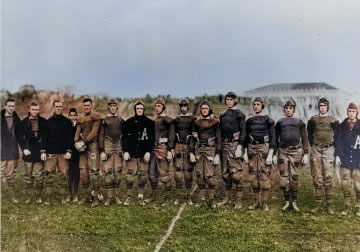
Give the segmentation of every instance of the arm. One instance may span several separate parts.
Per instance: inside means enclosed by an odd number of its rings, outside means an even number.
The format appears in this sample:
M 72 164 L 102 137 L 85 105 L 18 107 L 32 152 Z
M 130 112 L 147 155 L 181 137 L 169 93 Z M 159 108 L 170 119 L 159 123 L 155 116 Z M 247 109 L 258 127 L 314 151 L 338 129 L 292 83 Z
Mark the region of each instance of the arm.
M 99 137 L 99 151 L 100 153 L 104 152 L 104 147 L 105 131 L 105 120 L 101 120 L 100 126 Z
M 94 122 L 92 126 L 92 129 L 90 133 L 86 138 L 87 139 L 83 139 L 87 142 L 89 142 L 94 139 L 97 135 L 100 127 L 101 120 L 100 119 L 95 121 Z
M 311 118 L 308 122 L 307 128 L 308 134 L 308 138 L 310 146 L 314 145 L 313 144 L 313 136 L 315 125 L 315 123 L 313 119 Z

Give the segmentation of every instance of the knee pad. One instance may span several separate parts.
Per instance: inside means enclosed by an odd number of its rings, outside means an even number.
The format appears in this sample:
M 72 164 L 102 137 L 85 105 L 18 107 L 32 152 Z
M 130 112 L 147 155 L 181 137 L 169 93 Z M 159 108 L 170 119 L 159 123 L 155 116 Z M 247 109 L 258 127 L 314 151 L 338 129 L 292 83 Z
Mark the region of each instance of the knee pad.
M 216 181 L 215 177 L 212 177 L 208 178 L 206 182 L 207 182 L 209 189 L 211 188 L 215 188 L 216 182 Z
M 288 176 L 281 176 L 280 179 L 279 184 L 281 189 L 282 188 L 287 188 L 289 184 L 289 180 Z
M 139 174 L 138 179 L 138 184 L 140 188 L 143 188 L 147 182 L 147 175 L 145 174 Z
M 134 182 L 135 179 L 133 178 L 135 177 L 129 174 L 127 174 L 126 177 L 126 183 L 127 185 L 131 185 L 132 186 Z
M 296 191 L 298 190 L 298 181 L 296 181 L 290 180 L 289 185 L 289 189 Z
M 204 189 L 206 184 L 206 183 L 203 177 L 198 177 L 197 179 L 197 183 L 199 187 L 199 189 Z
M 354 188 L 356 193 L 360 193 L 360 181 L 354 181 Z
M 165 175 L 160 176 L 160 180 L 162 183 L 166 183 L 170 180 L 170 176 L 167 174 Z
M 112 186 L 114 181 L 114 176 L 111 174 L 106 174 L 104 177 L 105 185 L 108 189 L 109 184 L 110 185 Z
M 187 169 L 186 172 L 191 173 L 194 171 L 194 167 L 191 167 Z
M 237 183 L 238 183 L 242 180 L 243 176 L 240 172 L 235 172 L 237 173 L 233 173 L 231 177 L 234 182 Z
M 223 179 L 226 184 L 228 184 L 232 183 L 232 179 L 229 173 L 227 172 L 225 173 L 223 173 L 222 176 Z
M 182 171 L 181 167 L 175 167 L 175 171 L 178 172 Z
M 184 178 L 184 173 L 181 171 L 176 171 L 175 174 L 175 181 L 178 182 L 182 182 Z

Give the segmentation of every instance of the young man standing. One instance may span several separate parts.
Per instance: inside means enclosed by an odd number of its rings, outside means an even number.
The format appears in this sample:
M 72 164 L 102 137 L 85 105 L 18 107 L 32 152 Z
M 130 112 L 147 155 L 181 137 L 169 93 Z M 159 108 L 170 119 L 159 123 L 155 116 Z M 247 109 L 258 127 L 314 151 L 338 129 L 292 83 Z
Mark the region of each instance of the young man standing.
M 18 133 L 17 138 L 23 154 L 22 158 L 24 162 L 26 172 L 24 176 L 24 180 L 26 184 L 26 188 L 27 198 L 25 202 L 27 204 L 31 203 L 33 196 L 36 198 L 36 203 L 41 204 L 43 199 L 41 199 L 44 180 L 44 162 L 47 158 L 46 149 L 47 126 L 47 120 L 39 115 L 40 105 L 36 102 L 31 102 L 29 109 L 28 116 L 21 121 L 21 129 Z
M 225 97 L 225 103 L 228 109 L 220 114 L 220 127 L 221 131 L 222 153 L 221 163 L 222 165 L 222 176 L 225 183 L 225 198 L 217 204 L 218 206 L 225 205 L 230 199 L 232 184 L 235 183 L 236 187 L 236 201 L 234 209 L 241 209 L 242 205 L 241 201 L 243 188 L 243 163 L 241 159 L 243 152 L 243 146 L 246 136 L 246 130 L 245 115 L 240 109 L 236 107 L 236 94 L 232 92 L 228 92 Z
M 284 109 L 285 117 L 280 119 L 276 124 L 275 127 L 278 155 L 277 161 L 280 173 L 280 187 L 283 191 L 285 200 L 285 204 L 282 210 L 285 211 L 291 206 L 295 212 L 299 212 L 296 201 L 297 201 L 298 187 L 299 174 L 298 170 L 301 163 L 305 165 L 308 163 L 308 140 L 306 132 L 306 125 L 302 120 L 293 117 L 296 107 L 296 103 L 292 99 L 285 102 Z
M 47 159 L 44 165 L 45 177 L 45 197 L 44 205 L 50 205 L 54 186 L 56 187 L 56 181 L 60 191 L 62 205 L 65 204 L 69 201 L 69 195 L 67 192 L 68 173 L 69 165 L 68 161 L 71 157 L 72 153 L 72 147 L 74 143 L 72 132 L 72 125 L 70 120 L 62 114 L 63 110 L 63 103 L 57 100 L 53 101 L 53 115 L 47 121 L 48 131 L 46 147 Z M 65 199 L 68 198 L 68 201 Z
M 73 144 L 72 149 L 72 153 L 71 158 L 69 161 L 69 171 L 68 175 L 69 181 L 68 179 L 69 192 L 71 196 L 71 198 L 66 198 L 69 203 L 72 199 L 73 202 L 78 202 L 78 196 L 77 196 L 79 184 L 80 177 L 79 164 L 79 152 L 75 147 Z M 71 134 L 73 140 L 75 135 L 77 127 L 78 114 L 76 108 L 70 108 L 69 112 L 68 113 L 68 117 L 71 121 L 72 125 Z
M 193 137 L 190 143 L 190 161 L 195 163 L 195 170 L 197 178 L 197 182 L 199 187 L 199 200 L 205 202 L 205 195 L 206 185 L 208 185 L 209 193 L 209 206 L 216 209 L 216 205 L 214 201 L 215 193 L 216 180 L 215 176 L 216 172 L 216 166 L 220 164 L 221 140 L 221 133 L 219 125 L 220 123 L 218 119 L 213 116 L 210 103 L 207 101 L 202 101 L 200 104 L 200 116 L 194 123 L 192 133 Z
M 263 99 L 257 96 L 252 103 L 253 107 L 254 115 L 247 119 L 246 124 L 246 128 L 247 136 L 245 142 L 245 149 L 244 158 L 245 162 L 249 163 L 249 180 L 256 198 L 255 203 L 247 208 L 252 210 L 262 206 L 263 210 L 268 212 L 269 191 L 271 187 L 271 181 L 270 177 L 272 170 L 273 157 L 275 146 L 275 129 L 274 127 L 275 121 L 262 111 L 265 107 Z
M 336 147 L 335 151 L 336 159 L 336 165 L 342 168 L 340 170 L 341 184 L 342 188 L 344 197 L 344 209 L 341 214 L 345 216 L 349 213 L 350 207 L 350 197 L 351 193 L 352 181 L 353 181 L 357 202 L 357 210 L 356 215 L 360 217 L 360 121 L 358 118 L 358 107 L 353 103 L 349 103 L 347 110 L 347 118 L 341 123 L 339 127 L 338 136 L 336 140 Z
M 174 204 L 179 204 L 182 193 L 184 181 L 187 194 L 187 198 L 190 205 L 192 204 L 191 195 L 191 189 L 192 185 L 193 177 L 194 164 L 190 162 L 189 151 L 189 146 L 193 125 L 194 121 L 196 120 L 196 116 L 189 113 L 189 102 L 185 99 L 179 100 L 179 106 L 180 114 L 174 120 L 175 139 L 174 156 L 175 154 L 174 161 L 175 178 L 177 193 L 177 197 Z
M 154 121 L 145 116 L 145 104 L 141 101 L 137 101 L 134 106 L 134 113 L 136 114 L 125 122 L 122 142 L 125 162 L 126 174 L 126 183 L 128 198 L 125 200 L 130 204 L 135 177 L 137 176 L 138 180 L 138 195 L 139 205 L 145 205 L 144 196 L 144 189 L 148 179 L 148 170 L 150 158 L 150 154 L 152 151 L 154 144 Z
M 159 182 L 163 184 L 165 188 L 165 193 L 162 205 L 166 205 L 170 200 L 170 195 L 172 184 L 170 176 L 170 171 L 169 166 L 170 162 L 173 158 L 173 152 L 175 136 L 174 133 L 174 127 L 172 118 L 166 115 L 165 110 L 165 102 L 160 98 L 155 101 L 154 107 L 155 115 L 155 143 L 151 157 L 151 163 L 149 169 L 149 179 L 151 183 L 152 194 L 150 198 L 144 201 L 147 203 L 156 199 L 156 193 Z
M 19 156 L 19 149 L 18 144 L 15 133 L 19 128 L 21 123 L 20 119 L 15 111 L 15 100 L 11 99 L 6 99 L 3 110 L 1 110 L 1 181 L 5 180 L 7 184 L 8 188 L 8 192 L 10 203 L 17 204 L 15 185 L 16 168 L 17 168 Z
M 312 213 L 316 213 L 322 208 L 322 202 L 323 188 L 325 191 L 326 206 L 328 214 L 334 214 L 332 207 L 332 199 L 333 195 L 332 190 L 332 180 L 334 172 L 334 139 L 335 139 L 339 123 L 334 116 L 328 114 L 329 108 L 329 101 L 325 98 L 321 98 L 318 102 L 318 106 L 319 114 L 311 117 L 307 126 L 309 142 L 311 147 L 310 163 L 311 169 L 311 174 L 313 178 L 313 182 L 315 189 L 315 201 L 316 205 L 314 209 L 311 210 Z
M 122 151 L 122 144 L 121 144 L 123 133 L 124 122 L 123 118 L 119 116 L 118 111 L 118 106 L 117 102 L 112 98 L 108 103 L 108 113 L 102 121 L 100 128 L 99 141 L 100 158 L 103 162 L 104 175 L 106 195 L 106 199 L 103 206 L 109 206 L 113 197 L 117 205 L 122 204 L 120 197 L 120 187 L 122 168 L 123 164 Z
M 75 147 L 80 153 L 79 159 L 80 179 L 80 187 L 82 199 L 77 203 L 84 204 L 89 197 L 92 189 L 94 192 L 94 200 L 91 205 L 91 207 L 95 207 L 99 205 L 99 201 L 98 196 L 100 191 L 99 170 L 99 160 L 98 137 L 98 133 L 102 117 L 99 113 L 92 111 L 92 100 L 89 98 L 85 98 L 83 101 L 83 109 L 84 115 L 79 118 L 78 122 L 77 129 L 74 140 L 75 142 Z M 92 185 L 92 188 L 90 188 L 90 181 Z

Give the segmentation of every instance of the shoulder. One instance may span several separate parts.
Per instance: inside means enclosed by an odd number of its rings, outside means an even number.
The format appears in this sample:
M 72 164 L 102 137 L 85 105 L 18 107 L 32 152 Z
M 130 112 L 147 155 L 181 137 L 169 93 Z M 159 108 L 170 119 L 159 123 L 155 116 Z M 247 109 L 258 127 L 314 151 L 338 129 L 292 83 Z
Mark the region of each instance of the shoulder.
M 93 111 L 92 111 L 90 115 L 92 120 L 97 121 L 102 119 L 103 118 L 101 114 L 97 112 Z

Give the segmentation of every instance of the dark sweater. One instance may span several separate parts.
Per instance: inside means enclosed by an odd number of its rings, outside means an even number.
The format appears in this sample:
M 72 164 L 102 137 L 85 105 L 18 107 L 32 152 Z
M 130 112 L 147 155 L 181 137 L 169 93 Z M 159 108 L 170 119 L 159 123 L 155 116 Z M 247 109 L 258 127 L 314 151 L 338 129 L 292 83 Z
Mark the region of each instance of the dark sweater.
M 5 114 L 5 109 L 1 110 L 1 159 L 2 161 L 7 160 L 15 160 L 19 159 L 19 152 L 18 143 L 16 139 L 15 132 L 19 130 L 21 123 L 20 119 L 15 111 L 14 111 L 12 116 L 13 120 L 12 126 L 9 130 L 9 128 L 6 121 Z
M 48 131 L 46 147 L 46 154 L 64 154 L 72 151 L 72 147 L 74 143 L 73 136 L 73 129 L 71 121 L 66 117 L 62 115 L 54 115 L 47 120 Z

